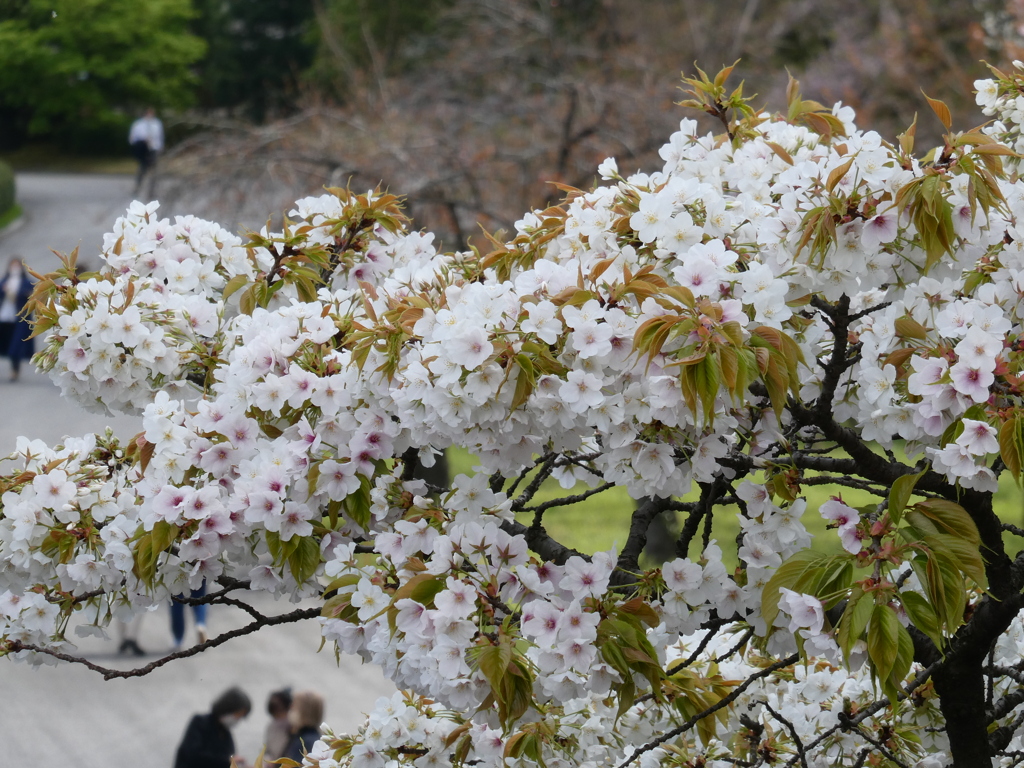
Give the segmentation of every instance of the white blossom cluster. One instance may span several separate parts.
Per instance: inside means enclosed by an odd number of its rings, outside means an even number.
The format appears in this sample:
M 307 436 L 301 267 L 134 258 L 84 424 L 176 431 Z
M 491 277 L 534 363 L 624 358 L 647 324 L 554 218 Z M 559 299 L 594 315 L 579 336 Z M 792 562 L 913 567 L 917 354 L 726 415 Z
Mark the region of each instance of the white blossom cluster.
M 333 193 L 299 200 L 284 231 L 242 240 L 198 218 L 157 219 L 156 205 L 133 204 L 104 242 L 103 269 L 87 279 L 55 284 L 48 299 L 52 333 L 37 360 L 67 394 L 92 407 L 142 411 L 145 431 L 134 440 L 70 439 L 58 450 L 23 440 L 4 471 L 0 545 L 0 648 L 39 663 L 46 650 L 74 650 L 64 634 L 73 605 L 84 604 L 93 632 L 200 583 L 229 577 L 278 596 L 326 596 L 323 636 L 378 666 L 407 693 L 381 701 L 357 736 L 325 735 L 305 764 L 381 768 L 458 764 L 610 767 L 635 754 L 640 764 L 731 766 L 735 750 L 767 750 L 788 761 L 807 744 L 806 765 L 853 765 L 859 737 L 842 720 L 879 697 L 861 646 L 844 659 L 821 598 L 784 588 L 774 622 L 761 615 L 765 587 L 787 559 L 810 546 L 804 497 L 785 497 L 769 482 L 799 428 L 786 397 L 809 409 L 820 399 L 835 421 L 888 449 L 903 440 L 906 456 L 923 458 L 951 484 L 986 492 L 996 488 L 997 433 L 1016 387 L 1016 338 L 1022 328 L 1024 183 L 993 176 L 992 206 L 979 205 L 977 175 L 911 159 L 873 133 L 857 130 L 851 109 L 837 105 L 828 116 L 843 131 L 827 136 L 781 118 L 759 115 L 734 142 L 702 134 L 686 119 L 662 150 L 663 169 L 624 177 L 611 159 L 600 166 L 605 185 L 573 195 L 562 208 L 525 214 L 511 240 L 488 253 L 438 254 L 430 236 L 409 230 L 378 193 Z M 621 581 L 617 551 L 549 558 L 531 552 L 508 481 L 540 464 L 568 491 L 578 485 L 624 487 L 634 499 L 684 497 L 694 486 L 730 485 L 742 513 L 736 573 L 725 568 L 721 546 L 708 536 L 695 559 L 685 555 Z M 933 691 L 882 710 L 872 722 L 896 729 L 903 758 L 927 761 L 946 750 Z M 877 518 L 834 499 L 816 510 L 838 530 L 839 546 L 852 559 L 878 553 Z M 478 472 L 435 490 L 404 471 L 456 445 L 478 457 Z M 938 260 L 928 242 L 932 201 L 898 202 L 938 173 L 953 239 Z M 733 701 L 668 744 L 639 749 L 751 681 Z M 856 344 L 857 362 L 831 383 L 825 362 L 840 343 Z M 808 660 L 775 676 L 758 674 L 798 647 Z M 999 642 L 1006 665 L 1022 648 L 1019 621 Z M 840 337 L 824 309 L 842 304 L 855 315 Z M 1002 109 L 1008 97 L 984 84 L 985 108 Z

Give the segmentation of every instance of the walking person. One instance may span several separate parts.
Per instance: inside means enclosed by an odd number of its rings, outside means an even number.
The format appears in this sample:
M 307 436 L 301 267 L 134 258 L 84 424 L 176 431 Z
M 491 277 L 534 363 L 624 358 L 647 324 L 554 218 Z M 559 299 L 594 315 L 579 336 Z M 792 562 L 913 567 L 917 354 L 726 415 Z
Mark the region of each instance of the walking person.
M 263 754 L 264 764 L 263 768 L 271 768 L 270 762 L 283 756 L 291 738 L 291 724 L 289 720 L 289 714 L 292 703 L 292 695 L 290 687 L 281 690 L 272 692 L 268 697 L 267 710 L 271 720 L 266 729 L 264 741 L 265 745 Z
M 323 721 L 324 709 L 324 701 L 320 695 L 312 691 L 301 691 L 294 694 L 289 716 L 292 727 L 292 736 L 282 756 L 301 763 L 303 754 L 309 751 L 321 735 L 320 727 Z
M 250 698 L 239 688 L 233 687 L 221 694 L 213 703 L 209 713 L 194 715 L 188 725 L 176 753 L 174 768 L 230 768 L 233 764 L 238 768 L 247 768 L 248 764 L 244 759 L 234 754 L 235 747 L 231 730 L 240 720 L 248 715 L 251 709 Z
M 192 590 L 188 596 L 181 594 L 172 597 L 170 609 L 172 635 L 174 643 L 172 652 L 180 651 L 183 647 L 186 629 L 185 604 L 182 600 L 190 598 L 194 600 L 204 597 L 206 593 L 206 584 L 205 579 L 200 587 Z M 206 618 L 207 604 L 191 604 L 199 643 L 205 643 L 208 638 L 206 626 Z
M 33 291 L 33 285 L 28 276 L 21 257 L 13 256 L 9 262 L 6 273 L 0 281 L 0 355 L 8 357 L 11 367 L 10 381 L 18 381 L 22 361 L 31 357 L 34 352 L 34 340 L 30 338 L 32 331 L 28 317 L 22 313 Z
M 128 140 L 135 158 L 139 165 L 133 195 L 139 196 L 145 178 L 149 176 L 149 195 L 153 195 L 153 173 L 158 155 L 164 148 L 164 134 L 163 125 L 152 108 L 148 108 L 143 116 L 134 121 L 130 128 Z

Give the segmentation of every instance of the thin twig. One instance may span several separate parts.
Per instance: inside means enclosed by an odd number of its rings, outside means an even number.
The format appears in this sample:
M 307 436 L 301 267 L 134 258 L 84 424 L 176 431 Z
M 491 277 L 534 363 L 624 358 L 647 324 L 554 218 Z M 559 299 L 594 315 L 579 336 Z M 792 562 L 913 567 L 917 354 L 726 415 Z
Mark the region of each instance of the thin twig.
M 690 718 L 681 725 L 663 734 L 657 738 L 641 746 L 628 758 L 619 764 L 616 768 L 624 768 L 634 762 L 643 754 L 650 751 L 693 728 L 699 721 L 730 705 L 755 682 L 797 662 L 801 656 L 796 653 L 770 665 L 747 679 L 730 693 L 715 704 Z

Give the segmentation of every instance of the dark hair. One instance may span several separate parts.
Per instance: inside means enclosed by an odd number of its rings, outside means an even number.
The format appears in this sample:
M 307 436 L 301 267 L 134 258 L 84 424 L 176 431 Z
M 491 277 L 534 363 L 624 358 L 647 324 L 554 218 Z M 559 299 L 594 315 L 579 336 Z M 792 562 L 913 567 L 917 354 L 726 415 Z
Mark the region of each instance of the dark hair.
M 292 695 L 290 686 L 286 688 L 276 691 L 270 693 L 267 704 L 267 711 L 271 716 L 276 717 L 280 713 L 287 713 L 291 706 L 292 702 Z
M 242 712 L 248 714 L 251 709 L 251 703 L 249 698 L 239 687 L 233 687 L 223 692 L 214 702 L 211 709 L 211 713 L 216 719 L 227 715 Z

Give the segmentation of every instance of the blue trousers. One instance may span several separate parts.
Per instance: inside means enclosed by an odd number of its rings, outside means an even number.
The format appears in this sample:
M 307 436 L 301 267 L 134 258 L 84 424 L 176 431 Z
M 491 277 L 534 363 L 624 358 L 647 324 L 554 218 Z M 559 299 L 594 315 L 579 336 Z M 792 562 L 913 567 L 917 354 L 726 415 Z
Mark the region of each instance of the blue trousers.
M 171 606 L 171 627 L 175 643 L 180 645 L 183 641 L 185 634 L 185 604 L 172 599 Z M 192 606 L 196 625 L 205 625 L 206 612 L 207 606 L 203 604 Z M 206 593 L 206 585 L 205 580 L 200 587 L 191 591 L 190 597 L 194 599 L 203 597 Z M 183 594 L 174 597 L 186 597 Z

